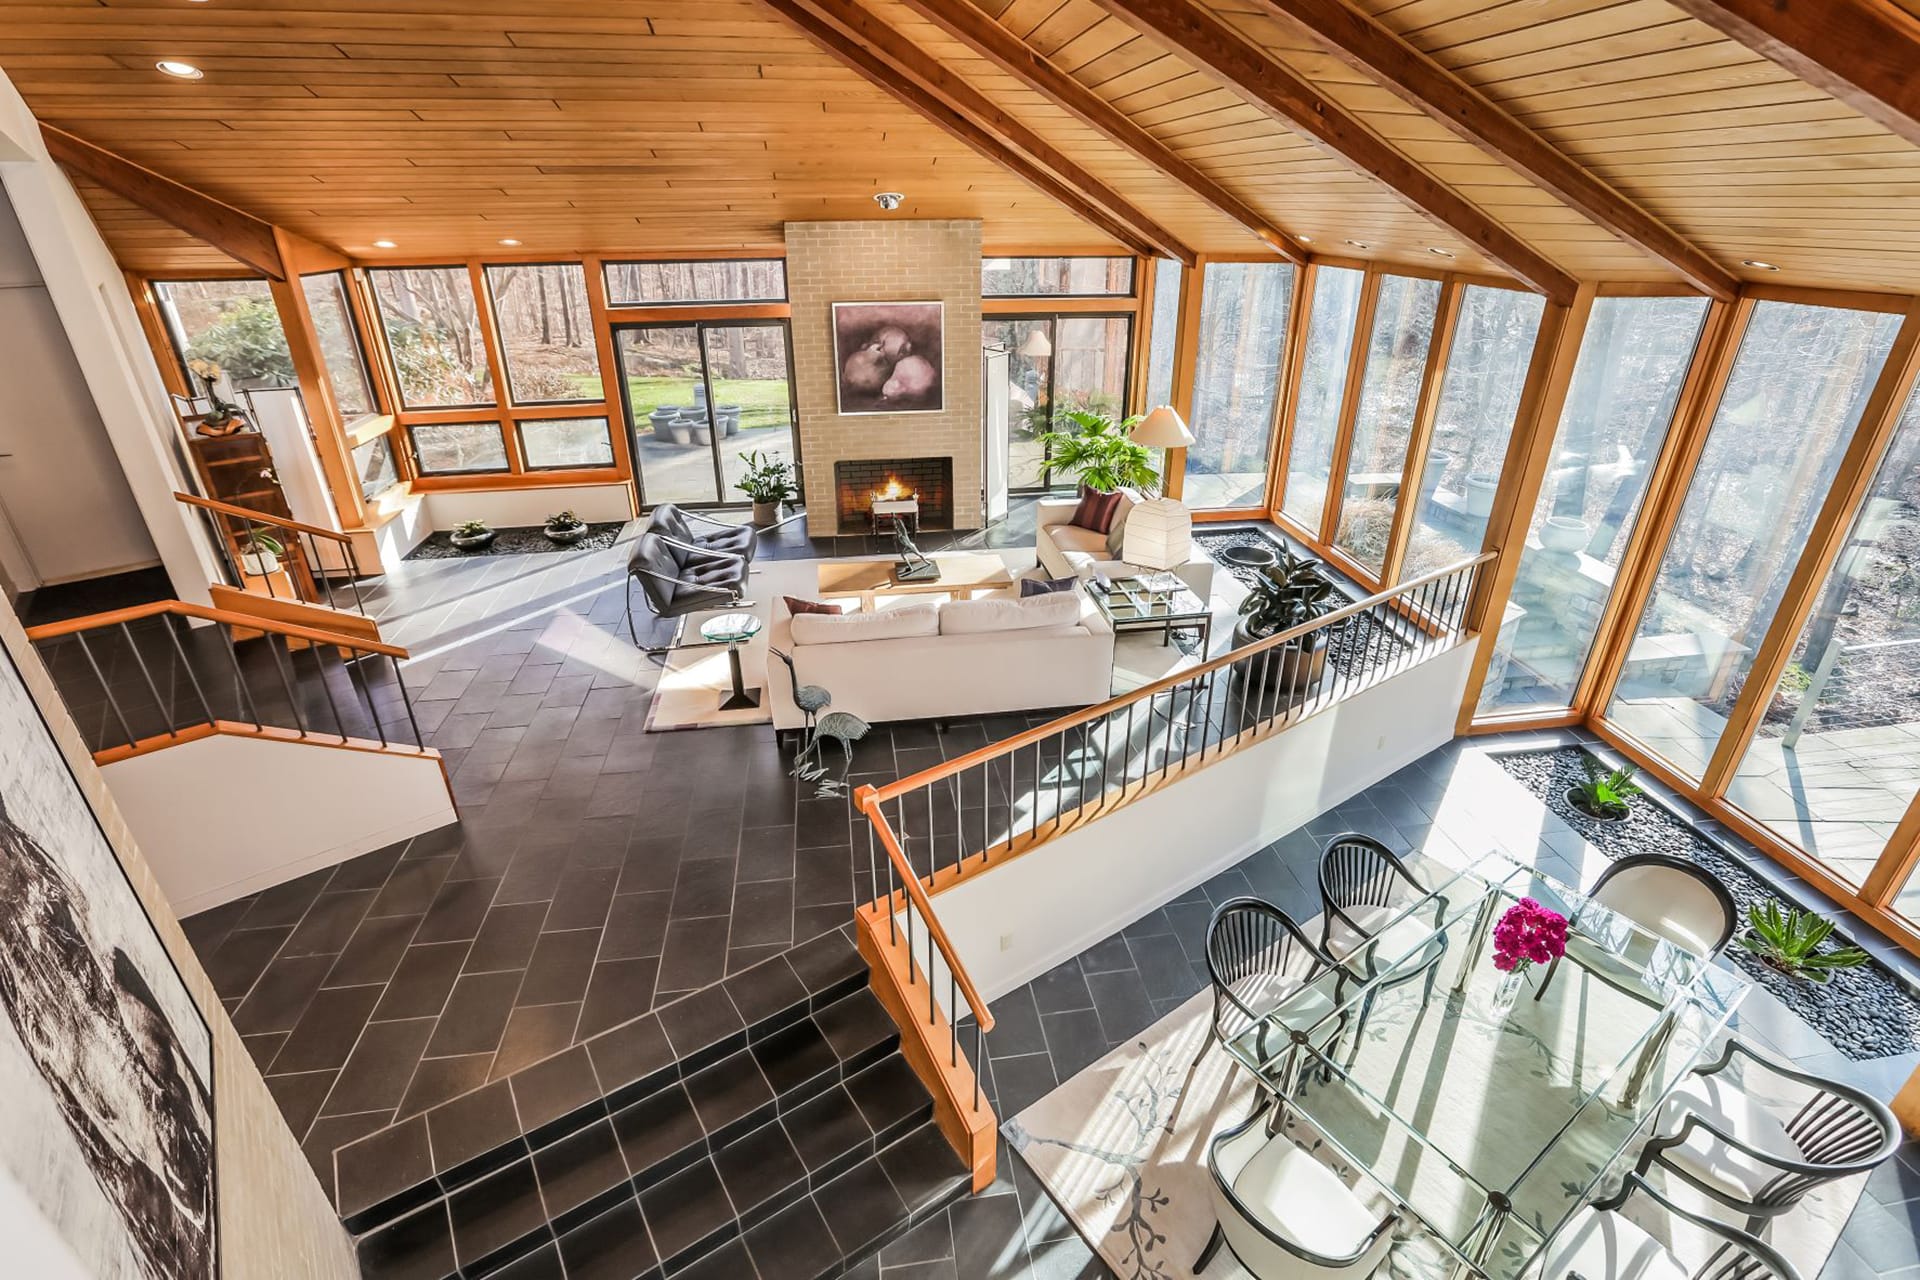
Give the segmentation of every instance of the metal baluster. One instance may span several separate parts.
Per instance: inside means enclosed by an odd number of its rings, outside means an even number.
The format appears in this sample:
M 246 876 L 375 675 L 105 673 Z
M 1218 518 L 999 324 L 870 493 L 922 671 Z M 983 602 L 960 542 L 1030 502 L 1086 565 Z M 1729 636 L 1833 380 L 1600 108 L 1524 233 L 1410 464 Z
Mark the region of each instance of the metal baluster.
M 909 986 L 912 978 L 913 916 L 911 894 L 906 894 L 902 912 L 906 919 L 906 944 L 909 967 Z M 896 802 L 899 840 L 910 840 L 904 818 L 905 797 L 901 796 Z M 907 870 L 911 874 L 913 870 L 909 856 Z M 904 892 L 905 877 L 902 876 L 902 888 Z
M 878 898 L 879 882 L 876 859 L 876 837 L 871 814 L 864 814 L 868 821 L 869 847 L 869 869 L 870 891 Z
M 1183 769 L 1188 757 L 1193 734 L 1192 727 L 1192 715 L 1196 700 L 1199 681 L 1196 679 L 1185 682 L 1187 701 L 1185 708 L 1181 714 L 1187 730 L 1181 734 L 1180 764 Z
M 931 1027 L 937 1023 L 937 1010 L 935 998 L 934 973 L 934 941 L 932 919 L 930 918 L 924 925 L 927 958 L 925 968 L 928 991 L 928 1022 Z
M 1101 756 L 1102 771 L 1100 780 L 1099 799 L 1099 808 L 1104 811 L 1108 786 L 1108 775 L 1111 759 L 1111 731 L 1112 717 L 1110 713 L 1102 717 L 1103 741 Z
M 1038 815 L 1041 787 L 1041 763 L 1042 755 L 1040 742 L 1036 740 L 1033 744 L 1033 783 L 1029 794 L 1030 812 L 1030 838 L 1037 843 L 1038 835 Z
M 1138 702 L 1129 702 L 1127 708 L 1127 726 L 1123 736 L 1123 747 L 1120 795 L 1124 798 L 1131 783 L 1132 747 L 1132 735 L 1134 730 L 1135 708 Z
M 174 726 L 174 711 L 170 700 L 164 700 L 137 645 L 126 622 L 117 624 L 124 641 L 130 650 L 148 688 L 164 717 L 169 737 L 177 737 L 177 732 Z M 170 627 L 172 623 L 163 621 L 161 625 Z
M 342 663 L 348 675 L 350 688 L 359 695 L 366 706 L 382 748 L 389 745 L 387 736 L 369 685 L 362 673 L 358 672 L 358 660 L 347 660 Z
M 293 717 L 298 727 L 299 735 L 303 738 L 308 736 L 305 717 L 294 689 L 288 678 L 288 673 L 280 658 L 279 646 L 275 638 L 265 637 L 265 642 L 284 690 L 288 697 Z
M 345 732 L 346 727 L 331 689 L 321 652 L 322 646 L 309 642 L 308 651 L 313 658 L 319 682 L 336 725 L 337 733 L 344 743 L 348 736 Z
M 182 669 L 185 673 L 202 708 L 205 719 L 210 724 L 216 721 L 217 717 L 204 690 L 180 641 L 178 630 L 168 624 L 164 629 L 173 647 Z
M 978 765 L 981 775 L 982 819 L 982 847 L 980 853 L 984 864 L 987 858 L 992 843 L 991 822 L 991 808 L 992 762 L 990 758 Z
M 1169 705 L 1166 711 L 1167 725 L 1167 733 L 1163 749 L 1163 760 L 1161 776 L 1164 781 L 1171 768 L 1176 705 L 1179 690 L 1177 685 L 1167 691 Z
M 120 707 L 118 698 L 92 654 L 84 632 L 73 633 L 82 652 L 100 685 L 108 706 L 119 723 L 127 744 L 132 747 L 137 740 Z
M 1068 737 L 1071 731 L 1071 727 L 1055 734 L 1056 750 L 1056 762 L 1053 813 L 1053 824 L 1056 832 L 1063 820 L 1063 791 Z
M 244 671 L 231 634 L 231 628 L 223 624 L 216 624 L 216 628 L 223 640 L 230 658 L 237 689 L 250 714 L 257 730 L 264 727 L 259 711 L 247 683 Z
M 398 658 L 388 656 L 395 682 L 399 689 L 410 726 L 414 736 L 416 746 L 424 749 L 424 744 Z
M 928 872 L 924 879 L 927 886 L 931 887 L 936 866 L 935 816 L 934 811 L 933 787 L 929 786 L 923 790 L 926 798 L 927 828 Z M 956 823 L 958 820 L 958 802 L 956 798 Z
M 976 1050 L 973 1060 L 974 1086 L 973 1107 L 976 1112 L 980 1109 L 980 1073 L 987 1066 L 983 1046 L 983 1029 L 980 1023 L 980 1010 L 973 1010 L 975 1021 L 975 1042 Z

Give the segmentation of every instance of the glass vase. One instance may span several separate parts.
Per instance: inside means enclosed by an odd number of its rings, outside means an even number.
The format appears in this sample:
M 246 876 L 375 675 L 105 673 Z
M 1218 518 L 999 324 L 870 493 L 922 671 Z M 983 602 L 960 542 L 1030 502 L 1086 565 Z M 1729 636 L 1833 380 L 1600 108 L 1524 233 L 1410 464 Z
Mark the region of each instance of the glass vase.
M 1526 972 L 1529 966 L 1522 965 L 1502 974 L 1490 1000 L 1490 1011 L 1495 1018 L 1505 1018 L 1515 1006 L 1522 992 L 1529 987 Z

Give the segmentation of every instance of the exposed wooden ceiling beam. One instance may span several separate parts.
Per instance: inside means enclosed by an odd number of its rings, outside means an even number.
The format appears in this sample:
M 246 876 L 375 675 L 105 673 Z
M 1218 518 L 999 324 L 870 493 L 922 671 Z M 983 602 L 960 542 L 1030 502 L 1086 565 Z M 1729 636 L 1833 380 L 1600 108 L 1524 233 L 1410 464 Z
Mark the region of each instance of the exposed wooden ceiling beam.
M 271 278 L 281 281 L 288 277 L 271 224 L 126 159 L 52 125 L 42 124 L 42 132 L 51 156 L 70 171 L 83 176 Z
M 1325 98 L 1297 74 L 1191 0 L 1098 0 L 1102 7 L 1224 83 L 1275 118 L 1315 140 L 1388 187 L 1419 212 L 1476 246 L 1483 255 L 1562 306 L 1570 302 L 1578 285 L 1574 278 L 1440 181 L 1404 157 L 1346 111 Z
M 852 0 L 762 0 L 835 57 L 987 157 L 1002 164 L 1135 251 L 1172 257 L 1191 266 L 1196 253 L 1177 237 L 993 103 L 973 87 Z
M 1913 144 L 1920 142 L 1920 17 L 1889 0 L 1672 0 L 1675 6 L 1857 110 Z
M 950 0 L 904 0 L 908 7 L 1057 106 L 1098 131 L 1245 228 L 1274 251 L 1302 265 L 1307 256 L 1264 215 L 1226 189 L 1103 98 L 1044 57 L 1014 33 L 977 8 Z
M 1739 286 L 1738 278 L 1650 212 L 1573 161 L 1480 92 L 1371 17 L 1341 0 L 1257 0 L 1265 9 L 1296 24 L 1343 61 L 1450 128 L 1459 137 L 1482 148 L 1599 225 L 1674 269 L 1692 286 L 1722 301 L 1731 301 Z

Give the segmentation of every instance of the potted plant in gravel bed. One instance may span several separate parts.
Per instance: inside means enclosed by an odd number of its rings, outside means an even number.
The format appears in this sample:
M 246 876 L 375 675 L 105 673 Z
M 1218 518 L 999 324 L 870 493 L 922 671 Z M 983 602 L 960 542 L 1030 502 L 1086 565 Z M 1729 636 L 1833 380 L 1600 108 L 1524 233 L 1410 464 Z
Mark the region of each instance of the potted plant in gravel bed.
M 1828 983 L 1833 971 L 1865 965 L 1871 958 L 1862 948 L 1849 945 L 1822 954 L 1817 948 L 1836 930 L 1833 923 L 1796 907 L 1784 912 L 1778 903 L 1770 900 L 1750 906 L 1748 916 L 1749 930 L 1739 939 L 1741 946 L 1775 971 L 1820 984 Z
M 1603 822 L 1624 822 L 1631 814 L 1631 799 L 1644 793 L 1632 780 L 1636 768 L 1630 764 L 1608 771 L 1591 756 L 1582 756 L 1582 762 L 1587 778 L 1566 790 L 1566 801 L 1578 812 L 1584 816 Z
M 735 487 L 747 493 L 753 503 L 752 524 L 757 527 L 769 527 L 778 521 L 781 504 L 795 496 L 791 464 L 785 459 L 759 451 L 746 451 L 740 456 L 746 470 Z
M 487 547 L 496 539 L 497 532 L 484 521 L 476 519 L 462 522 L 450 533 L 450 541 L 454 547 L 463 551 L 477 550 Z
M 1318 571 L 1321 561 L 1281 549 L 1274 563 L 1264 566 L 1241 604 L 1233 635 L 1233 647 L 1237 649 L 1317 619 L 1330 611 L 1334 584 Z M 1262 682 L 1273 683 L 1294 694 L 1307 694 L 1317 689 L 1324 672 L 1329 630 L 1322 628 L 1281 646 L 1282 657 L 1240 664 L 1236 671 L 1245 679 L 1263 666 Z
M 569 545 L 579 541 L 589 533 L 589 526 L 569 509 L 548 516 L 543 531 L 548 539 L 558 544 Z

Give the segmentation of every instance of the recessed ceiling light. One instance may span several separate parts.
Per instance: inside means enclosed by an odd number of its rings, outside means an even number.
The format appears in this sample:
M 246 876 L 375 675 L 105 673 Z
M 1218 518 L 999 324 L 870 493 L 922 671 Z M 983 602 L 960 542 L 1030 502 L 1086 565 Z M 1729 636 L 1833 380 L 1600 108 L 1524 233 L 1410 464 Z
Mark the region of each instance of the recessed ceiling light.
M 1351 239 L 1347 239 L 1344 243 L 1351 247 L 1364 250 L 1370 248 L 1369 243 Z
M 392 249 L 397 247 L 396 242 L 386 239 L 381 239 L 373 242 L 374 247 L 382 249 Z
M 157 70 L 171 77 L 190 80 L 197 80 L 203 78 L 204 72 L 193 64 L 176 60 L 163 60 L 156 63 Z
M 1305 244 L 1309 244 L 1313 243 L 1313 238 L 1305 235 L 1301 235 L 1296 237 L 1299 242 Z
M 904 193 L 896 192 L 883 192 L 874 194 L 873 198 L 884 211 L 893 211 L 897 209 L 904 203 L 905 197 Z
M 1779 271 L 1779 266 L 1757 259 L 1742 260 L 1741 265 L 1755 269 L 1767 271 Z
M 1430 247 L 1425 250 L 1429 253 L 1440 257 L 1451 258 L 1456 255 L 1451 251 L 1440 247 Z
M 517 247 L 523 244 L 521 240 L 514 238 L 503 238 L 498 241 L 499 245 L 510 247 Z

